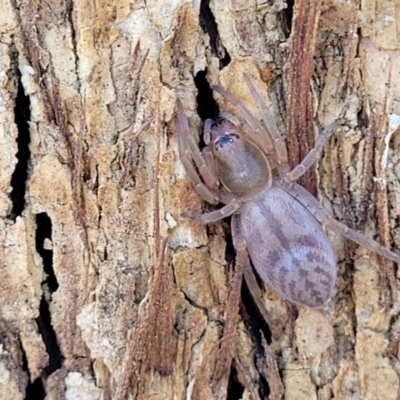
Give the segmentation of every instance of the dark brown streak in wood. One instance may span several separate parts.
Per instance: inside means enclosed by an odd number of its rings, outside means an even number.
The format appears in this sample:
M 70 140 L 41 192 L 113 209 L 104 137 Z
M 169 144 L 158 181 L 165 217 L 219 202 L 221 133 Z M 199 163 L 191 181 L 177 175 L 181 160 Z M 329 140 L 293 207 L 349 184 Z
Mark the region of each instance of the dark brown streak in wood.
M 243 274 L 242 269 L 237 267 L 233 274 L 230 283 L 229 293 L 226 305 L 225 320 L 225 324 L 217 361 L 213 383 L 213 388 L 224 378 L 228 379 L 232 360 L 235 354 L 237 321 L 239 310 L 239 306 L 241 295 L 241 287 Z
M 165 249 L 166 249 L 167 239 L 161 241 L 160 230 L 159 197 L 159 173 L 161 129 L 160 113 L 158 112 L 156 118 L 156 124 L 155 131 L 158 136 L 157 141 L 156 160 L 153 173 L 154 201 L 154 250 L 156 257 L 160 261 L 156 263 L 153 272 L 149 289 L 148 324 L 148 335 L 151 340 L 149 340 L 148 353 L 148 365 L 149 369 L 155 370 L 161 375 L 170 375 L 173 370 L 173 364 L 175 357 L 175 349 L 172 333 L 173 324 L 172 317 L 172 309 L 171 293 L 173 277 L 169 259 L 167 260 Z
M 375 114 L 372 114 L 370 121 L 365 133 L 365 144 L 363 158 L 363 167 L 361 179 L 360 213 L 356 227 L 356 229 L 363 230 L 367 219 L 370 200 L 371 195 L 373 187 L 373 150 L 375 143 L 375 139 L 374 132 L 376 128 Z
M 148 370 L 153 370 L 164 376 L 170 375 L 173 371 L 173 365 L 175 357 L 175 350 L 176 344 L 172 334 L 173 323 L 172 318 L 171 292 L 172 280 L 172 273 L 169 258 L 165 256 L 165 252 L 166 240 L 164 240 L 159 251 L 164 252 L 164 256 L 160 254 L 160 260 L 154 269 L 150 290 L 148 308 L 148 318 L 147 329 L 148 343 L 147 348 Z
M 130 67 L 128 71 L 132 79 L 132 93 L 134 96 L 134 100 L 136 100 L 138 89 L 139 91 L 139 84 L 143 69 L 149 53 L 148 47 L 141 58 L 139 54 L 140 50 L 140 40 L 138 40 L 133 51 L 132 58 L 132 62 Z
M 382 157 L 386 145 L 384 140 L 388 129 L 388 122 L 387 120 L 388 110 L 386 109 L 381 110 L 374 130 L 376 137 L 375 155 L 374 160 L 376 181 L 375 179 L 375 190 L 377 201 L 377 217 L 379 232 L 379 241 L 382 246 L 389 248 L 391 247 L 389 214 L 388 209 L 387 182 L 385 169 L 382 165 Z M 381 270 L 381 292 L 383 297 L 383 301 L 386 307 L 390 307 L 390 301 L 397 302 L 397 286 L 392 262 L 382 257 L 379 257 Z M 391 79 L 391 72 L 392 64 L 389 64 L 388 71 L 387 88 L 384 100 L 382 104 L 386 105 Z M 389 286 L 391 294 L 391 299 L 385 298 L 386 287 Z
M 294 17 L 292 28 L 289 65 L 290 65 L 288 108 L 288 145 L 289 161 L 292 168 L 298 165 L 312 147 L 314 143 L 313 125 L 312 116 L 313 118 L 311 99 L 310 86 L 313 67 L 313 58 L 316 34 L 320 12 L 320 0 L 295 0 Z M 300 180 L 301 184 L 314 195 L 317 195 L 316 180 L 316 174 L 314 169 L 310 169 Z

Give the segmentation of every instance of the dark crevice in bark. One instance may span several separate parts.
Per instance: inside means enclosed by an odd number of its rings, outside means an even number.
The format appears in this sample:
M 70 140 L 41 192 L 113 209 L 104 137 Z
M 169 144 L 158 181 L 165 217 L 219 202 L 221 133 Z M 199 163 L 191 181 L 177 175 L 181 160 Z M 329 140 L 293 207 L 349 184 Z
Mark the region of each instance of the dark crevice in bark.
M 225 259 L 227 263 L 227 265 L 231 265 L 231 264 L 235 265 L 236 253 L 235 249 L 233 245 L 233 241 L 230 229 L 230 219 L 232 218 L 228 217 L 230 218 L 226 218 L 222 221 L 226 222 L 223 225 L 224 233 L 226 238 Z
M 287 0 L 286 3 L 287 3 L 287 7 L 280 13 L 281 15 L 281 21 L 283 28 L 284 33 L 287 39 L 290 36 L 292 25 L 293 16 L 294 0 Z
M 194 79 L 198 91 L 197 100 L 197 110 L 198 114 L 203 121 L 207 119 L 211 119 L 215 120 L 218 119 L 220 113 L 218 105 L 214 99 L 212 89 L 206 78 L 207 70 L 198 72 Z
M 238 400 L 242 399 L 242 396 L 244 392 L 244 388 L 240 383 L 238 380 L 237 376 L 237 372 L 234 366 L 232 364 L 231 368 L 228 382 L 227 399 L 228 400 Z
M 200 310 L 204 313 L 205 316 L 208 316 L 209 312 L 209 310 L 205 307 L 198 304 L 193 300 L 182 290 L 180 290 L 180 291 L 184 297 L 185 300 L 193 307 Z
M 46 347 L 46 350 L 49 356 L 49 364 L 45 370 L 48 375 L 61 367 L 63 359 L 57 340 L 56 334 L 52 325 L 48 299 L 59 287 L 53 268 L 53 251 L 50 249 L 46 249 L 44 245 L 45 239 L 49 239 L 49 245 L 51 244 L 52 234 L 52 226 L 51 221 L 47 214 L 41 213 L 36 216 L 37 229 L 36 232 L 36 249 L 42 258 L 43 262 L 44 270 L 47 276 L 42 285 L 44 293 L 41 300 L 39 309 L 40 314 L 36 321 Z
M 272 340 L 271 332 L 259 311 L 246 285 L 242 285 L 242 298 L 241 315 L 246 327 L 249 331 L 254 345 L 254 361 L 256 366 L 263 359 L 265 363 L 265 351 L 262 342 L 262 335 L 268 344 L 270 344 Z M 259 375 L 259 390 L 261 398 L 267 398 L 270 393 L 270 389 L 268 383 L 261 373 Z
M 210 0 L 202 0 L 200 7 L 200 24 L 204 32 L 208 34 L 210 39 L 210 43 L 211 51 L 213 55 L 219 58 L 220 62 L 220 68 L 222 69 L 230 63 L 231 59 L 230 55 L 224 47 L 219 36 L 218 29 L 214 16 L 210 7 Z
M 363 37 L 362 32 L 361 26 L 360 28 L 359 26 L 356 30 L 356 35 L 359 39 L 357 46 L 356 58 L 358 56 L 360 56 L 360 50 L 361 38 Z
M 56 334 L 53 327 L 51 323 L 51 317 L 49 307 L 49 305 L 46 300 L 42 297 L 39 308 L 40 314 L 36 321 L 38 325 L 39 332 L 42 336 L 43 340 L 45 344 L 46 350 L 49 356 L 49 365 L 45 369 L 47 375 L 51 374 L 62 366 L 63 358 L 57 341 Z
M 52 225 L 51 220 L 46 213 L 41 213 L 36 215 L 36 223 L 37 225 L 35 241 L 36 243 L 36 249 L 39 254 L 42 258 L 43 262 L 44 270 L 48 278 L 43 282 L 48 285 L 50 293 L 51 294 L 57 290 L 59 286 L 56 277 L 54 273 L 53 264 L 53 250 L 45 248 L 44 243 L 46 239 L 49 241 L 49 245 L 51 245 L 52 235 Z
M 26 389 L 26 392 L 24 400 L 44 400 L 46 396 L 46 392 L 42 381 L 42 378 L 39 377 L 31 383 L 29 383 Z
M 272 343 L 272 335 L 268 325 L 264 320 L 258 308 L 251 295 L 246 284 L 246 285 L 242 285 L 242 299 L 248 318 L 247 317 L 249 325 L 248 327 L 252 334 L 255 341 L 256 347 L 256 353 L 264 355 L 264 350 L 262 345 L 261 336 L 261 331 L 268 345 Z
M 269 385 L 267 381 L 262 373 L 260 373 L 259 376 L 259 390 L 260 399 L 268 399 L 271 392 L 270 389 Z M 263 352 L 263 354 L 258 356 L 258 357 L 262 357 L 261 363 L 265 364 L 265 355 Z M 255 364 L 258 365 L 257 360 L 256 360 Z
M 19 78 L 17 96 L 15 102 L 14 114 L 18 132 L 17 142 L 18 150 L 16 156 L 18 160 L 13 174 L 11 180 L 12 191 L 11 192 L 11 198 L 13 206 L 9 218 L 15 220 L 17 216 L 21 215 L 25 206 L 25 195 L 26 183 L 28 175 L 28 165 L 30 157 L 30 148 L 29 150 L 30 138 L 29 124 L 30 116 L 30 97 L 25 95 L 22 84 Z

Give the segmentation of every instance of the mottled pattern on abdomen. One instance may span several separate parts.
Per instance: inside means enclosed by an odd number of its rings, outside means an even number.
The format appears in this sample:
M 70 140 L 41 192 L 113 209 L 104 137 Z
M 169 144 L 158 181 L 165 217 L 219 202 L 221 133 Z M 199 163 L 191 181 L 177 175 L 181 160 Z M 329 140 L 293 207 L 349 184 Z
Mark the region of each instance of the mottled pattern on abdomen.
M 328 239 L 321 227 L 306 209 L 287 193 L 279 188 L 273 187 L 266 192 L 262 193 L 244 205 L 241 210 L 240 225 L 243 236 L 246 241 L 249 254 L 256 270 L 260 277 L 274 290 L 281 296 L 293 303 L 313 307 L 323 306 L 334 295 L 337 273 L 336 259 Z

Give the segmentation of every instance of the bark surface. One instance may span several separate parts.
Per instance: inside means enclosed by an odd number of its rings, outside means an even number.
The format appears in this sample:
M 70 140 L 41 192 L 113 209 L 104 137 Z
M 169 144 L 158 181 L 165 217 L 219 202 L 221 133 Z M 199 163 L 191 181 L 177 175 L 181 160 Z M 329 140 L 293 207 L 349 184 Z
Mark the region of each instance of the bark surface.
M 235 267 L 228 220 L 205 227 L 180 215 L 183 211 L 204 209 L 178 157 L 174 118 L 176 96 L 182 100 L 196 141 L 204 119 L 218 116 L 217 106 L 237 115 L 235 109 L 213 94 L 210 85 L 219 84 L 239 97 L 258 117 L 259 113 L 241 75 L 247 71 L 271 106 L 288 144 L 290 161 L 294 167 L 313 145 L 319 129 L 335 120 L 346 105 L 346 125 L 327 143 L 322 160 L 301 181 L 337 219 L 379 241 L 387 247 L 400 250 L 400 51 L 400 0 L 327 1 L 264 2 L 234 1 L 74 1 L 0 0 L 0 399 L 162 399 L 287 399 L 399 399 L 399 353 L 400 327 L 397 271 L 393 264 L 337 236 L 329 235 L 338 259 L 337 293 L 329 313 L 303 308 L 296 311 L 264 285 L 262 297 L 279 337 L 271 343 L 270 331 L 242 284 L 242 273 Z

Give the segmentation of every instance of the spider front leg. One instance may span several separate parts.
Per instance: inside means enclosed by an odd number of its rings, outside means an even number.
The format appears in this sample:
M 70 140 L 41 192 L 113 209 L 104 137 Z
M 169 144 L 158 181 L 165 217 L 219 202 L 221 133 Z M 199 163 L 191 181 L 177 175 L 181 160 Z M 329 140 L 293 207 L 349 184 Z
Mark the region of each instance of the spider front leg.
M 275 119 L 270 109 L 260 94 L 255 88 L 253 83 L 249 76 L 245 72 L 244 78 L 249 89 L 258 106 L 270 136 L 273 140 L 278 166 L 278 170 L 280 177 L 289 181 L 294 181 L 301 177 L 312 165 L 316 161 L 319 159 L 323 148 L 326 142 L 333 133 L 340 123 L 340 119 L 338 119 L 322 130 L 313 149 L 311 149 L 302 162 L 291 171 L 289 173 L 288 155 L 286 145 L 284 139 L 279 132 Z
M 287 149 L 286 145 L 285 140 L 280 133 L 276 123 L 275 117 L 266 103 L 260 94 L 255 88 L 253 83 L 250 77 L 247 73 L 244 73 L 243 76 L 246 83 L 256 103 L 258 108 L 261 113 L 264 123 L 267 129 L 267 133 L 272 140 L 273 141 L 274 149 L 278 172 L 281 177 L 285 176 L 289 171 L 289 165 Z
M 190 133 L 189 124 L 181 102 L 178 98 L 176 101 L 178 112 L 175 118 L 177 133 L 178 146 L 180 159 L 193 183 L 198 194 L 206 201 L 212 204 L 216 204 L 220 202 L 220 198 L 216 190 L 219 186 L 219 181 L 214 170 L 213 166 L 206 162 L 210 160 L 209 155 L 203 156 Z M 204 184 L 201 180 L 191 161 L 193 160 L 200 174 L 204 181 Z
M 239 221 L 240 216 L 237 212 L 232 216 L 231 223 L 231 231 L 234 247 L 236 251 L 236 264 L 242 269 L 247 286 L 263 318 L 268 325 L 274 340 L 277 340 L 279 337 L 278 333 L 268 312 L 263 304 L 261 292 L 252 268 L 248 254 L 245 240 L 240 232 Z
M 178 98 L 177 103 L 178 112 L 175 118 L 177 130 L 178 145 L 180 158 L 189 177 L 192 181 L 198 194 L 206 201 L 211 204 L 217 204 L 220 202 L 227 204 L 219 210 L 208 213 L 202 214 L 198 212 L 190 211 L 185 212 L 184 215 L 190 217 L 198 219 L 204 224 L 215 222 L 231 215 L 239 209 L 240 205 L 240 201 L 233 196 L 218 189 L 219 187 L 219 180 L 214 168 L 213 157 L 212 153 L 207 146 L 201 153 L 190 133 L 188 121 L 181 102 Z M 211 121 L 207 120 L 204 128 L 206 137 L 211 128 Z M 200 178 L 199 174 L 194 167 L 191 160 L 193 160 L 204 182 Z

